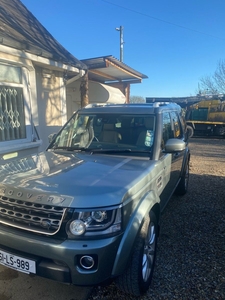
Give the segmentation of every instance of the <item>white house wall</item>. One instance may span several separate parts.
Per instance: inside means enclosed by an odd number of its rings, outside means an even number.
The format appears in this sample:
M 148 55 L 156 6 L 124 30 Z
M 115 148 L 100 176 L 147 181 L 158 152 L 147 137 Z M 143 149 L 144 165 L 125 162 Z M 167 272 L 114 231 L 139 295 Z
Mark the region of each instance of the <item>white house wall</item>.
M 0 45 L 0 63 L 7 67 L 8 66 L 19 67 L 22 71 L 22 82 L 20 85 L 23 90 L 24 105 L 26 124 L 26 138 L 22 140 L 18 139 L 6 141 L 0 141 L 0 156 L 9 153 L 13 152 L 13 155 L 22 156 L 27 154 L 41 151 L 46 149 L 49 143 L 48 138 L 49 134 L 58 132 L 67 119 L 66 94 L 66 86 L 63 79 L 63 71 L 52 70 L 52 66 L 45 66 L 41 67 L 34 64 L 29 55 L 26 56 L 23 51 L 16 50 L 5 46 Z M 0 82 L 0 87 L 15 85 L 15 83 L 13 83 L 7 82 Z
M 57 133 L 65 122 L 67 118 L 66 119 L 65 92 L 66 87 L 62 78 L 62 73 L 54 71 L 47 70 L 43 68 L 38 67 L 36 70 L 37 94 L 39 125 L 37 129 L 42 142 L 41 150 L 45 150 L 49 143 L 48 140 L 48 136 L 52 133 Z
M 66 99 L 67 115 L 67 119 L 68 119 L 72 116 L 73 112 L 77 111 L 80 107 L 81 109 L 81 100 L 80 85 L 81 81 L 80 79 L 76 81 L 75 81 L 67 86 L 66 91 Z

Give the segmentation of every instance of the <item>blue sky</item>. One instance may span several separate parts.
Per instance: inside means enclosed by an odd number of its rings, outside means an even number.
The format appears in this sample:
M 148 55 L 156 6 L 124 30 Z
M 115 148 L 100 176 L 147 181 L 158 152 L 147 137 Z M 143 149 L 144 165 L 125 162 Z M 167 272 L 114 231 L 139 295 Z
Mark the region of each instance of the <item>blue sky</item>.
M 225 58 L 225 0 L 161 0 L 155 1 L 147 0 L 39 0 L 20 0 L 27 7 L 42 24 L 64 47 L 78 59 L 82 59 L 110 55 L 120 59 L 120 33 L 114 29 L 120 26 L 124 26 L 124 63 L 149 77 L 142 82 L 131 86 L 131 95 L 146 97 L 170 97 L 193 96 L 198 92 L 198 83 L 201 77 L 213 74 L 219 61 Z

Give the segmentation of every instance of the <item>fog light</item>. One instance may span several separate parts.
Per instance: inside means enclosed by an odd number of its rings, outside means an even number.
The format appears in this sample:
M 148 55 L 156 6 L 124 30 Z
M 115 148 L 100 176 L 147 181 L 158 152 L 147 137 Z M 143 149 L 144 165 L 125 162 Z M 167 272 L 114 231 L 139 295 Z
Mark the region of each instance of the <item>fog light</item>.
M 71 222 L 70 225 L 70 230 L 73 235 L 81 235 L 85 232 L 86 228 L 86 227 L 83 221 L 79 220 L 75 220 Z
M 94 261 L 93 257 L 89 256 L 85 255 L 87 256 L 82 256 L 80 259 L 80 265 L 85 269 L 91 269 L 94 265 Z

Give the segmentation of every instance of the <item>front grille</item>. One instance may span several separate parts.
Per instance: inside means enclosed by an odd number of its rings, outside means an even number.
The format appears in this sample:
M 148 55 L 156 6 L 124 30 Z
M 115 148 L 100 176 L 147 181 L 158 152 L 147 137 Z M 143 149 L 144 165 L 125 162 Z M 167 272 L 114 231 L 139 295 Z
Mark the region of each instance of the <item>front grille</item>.
M 0 223 L 10 226 L 25 230 L 48 235 L 54 235 L 59 231 L 66 209 L 61 207 L 49 205 L 33 203 L 28 201 L 18 200 L 13 198 L 9 198 L 4 196 L 0 196 Z

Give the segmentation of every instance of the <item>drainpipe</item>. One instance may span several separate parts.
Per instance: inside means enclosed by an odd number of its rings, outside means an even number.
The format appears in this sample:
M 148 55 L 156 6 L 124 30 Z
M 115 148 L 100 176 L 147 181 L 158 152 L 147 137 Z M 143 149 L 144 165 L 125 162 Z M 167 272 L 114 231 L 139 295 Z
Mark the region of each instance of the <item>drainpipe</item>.
M 66 81 L 66 85 L 67 85 L 77 80 L 85 75 L 85 71 L 83 70 L 79 70 L 79 73 L 77 75 Z

